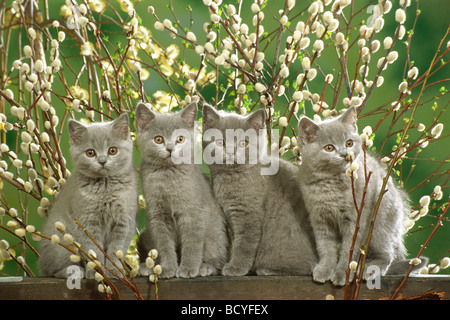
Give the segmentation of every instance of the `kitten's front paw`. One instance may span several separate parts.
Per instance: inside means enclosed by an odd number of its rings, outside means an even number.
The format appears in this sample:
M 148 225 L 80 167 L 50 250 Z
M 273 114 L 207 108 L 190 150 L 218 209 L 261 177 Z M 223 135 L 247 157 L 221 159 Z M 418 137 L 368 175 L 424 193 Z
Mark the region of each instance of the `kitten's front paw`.
M 325 265 L 321 265 L 319 264 L 317 265 L 316 265 L 313 271 L 313 280 L 320 283 L 325 283 L 326 281 L 330 280 L 333 273 L 334 272 L 333 269 Z
M 194 278 L 198 276 L 199 272 L 199 268 L 192 268 L 184 266 L 179 266 L 176 272 L 176 277 L 183 278 Z
M 206 276 L 217 275 L 219 272 L 219 270 L 212 265 L 208 263 L 203 263 L 200 268 L 200 273 L 199 271 L 200 276 L 204 277 Z
M 242 276 L 246 275 L 249 271 L 249 269 L 245 267 L 241 267 L 232 265 L 231 264 L 227 264 L 223 267 L 222 271 L 222 275 L 227 276 Z
M 159 274 L 159 278 L 162 278 L 167 279 L 172 278 L 176 276 L 177 267 L 166 266 L 162 266 L 162 271 L 160 275 Z
M 139 267 L 138 275 L 141 276 L 150 276 L 148 275 L 153 274 L 153 271 L 147 267 L 145 263 L 141 263 Z
M 95 275 L 96 271 L 95 269 L 91 269 L 87 267 L 85 271 L 85 275 L 86 279 L 95 279 Z
M 345 271 L 336 271 L 331 278 L 332 283 L 336 286 L 344 286 L 346 282 L 346 275 Z M 353 273 L 350 273 L 349 277 L 349 281 L 351 282 Z

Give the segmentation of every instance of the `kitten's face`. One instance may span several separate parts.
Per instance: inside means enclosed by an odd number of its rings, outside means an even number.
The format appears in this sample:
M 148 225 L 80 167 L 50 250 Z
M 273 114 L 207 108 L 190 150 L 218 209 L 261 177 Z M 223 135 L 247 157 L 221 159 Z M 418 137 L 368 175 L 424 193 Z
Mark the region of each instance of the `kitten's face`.
M 224 164 L 228 165 L 251 164 L 255 164 L 259 162 L 260 156 L 265 149 L 265 110 L 259 110 L 248 116 L 242 116 L 230 113 L 219 113 L 212 107 L 208 105 L 203 105 L 203 158 L 207 164 Z
M 132 163 L 132 141 L 130 137 L 128 125 L 128 114 L 123 114 L 113 122 L 92 124 L 88 126 L 74 120 L 70 120 L 68 126 L 70 137 L 71 150 L 70 150 L 74 164 L 78 171 L 92 178 L 99 178 L 112 177 L 120 174 L 124 168 L 128 168 Z
M 192 161 L 194 142 L 194 128 L 197 112 L 197 104 L 191 103 L 178 113 L 171 113 L 159 114 L 152 112 L 145 104 L 141 103 L 136 107 L 136 124 L 138 135 L 138 139 L 143 159 L 150 162 L 164 166 L 169 166 L 183 163 L 192 164 L 193 160 Z
M 350 108 L 340 117 L 330 120 L 324 121 L 318 124 L 305 117 L 301 118 L 299 124 L 299 137 L 302 159 L 314 165 L 317 169 L 325 171 L 345 171 L 348 167 L 350 163 L 348 155 L 353 152 L 356 160 L 361 150 L 361 141 L 357 131 L 356 120 L 356 109 Z

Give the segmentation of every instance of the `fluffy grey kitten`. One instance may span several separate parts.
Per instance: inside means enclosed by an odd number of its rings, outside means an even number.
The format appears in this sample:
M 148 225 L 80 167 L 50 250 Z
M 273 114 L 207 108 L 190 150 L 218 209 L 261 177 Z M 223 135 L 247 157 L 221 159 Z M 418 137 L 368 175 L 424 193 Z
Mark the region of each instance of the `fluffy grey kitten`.
M 299 179 L 305 203 L 310 215 L 320 261 L 314 268 L 313 277 L 316 282 L 323 282 L 330 280 L 336 285 L 344 285 L 349 259 L 349 253 L 355 228 L 357 215 L 354 205 L 351 187 L 351 179 L 345 174 L 350 165 L 349 154 L 354 153 L 354 161 L 358 166 L 355 185 L 357 205 L 360 205 L 365 183 L 364 172 L 364 158 L 361 146 L 362 142 L 358 133 L 356 111 L 352 106 L 342 116 L 317 123 L 303 116 L 299 122 L 299 144 L 302 160 L 299 173 Z M 366 272 L 371 265 L 379 267 L 383 276 L 390 266 L 395 270 L 399 265 L 409 266 L 405 258 L 406 250 L 404 244 L 404 220 L 409 212 L 406 194 L 389 178 L 377 215 L 365 267 Z M 367 172 L 372 171 L 368 186 L 360 221 L 360 227 L 356 241 L 353 260 L 357 260 L 361 247 L 366 240 L 370 223 L 386 171 L 378 160 L 366 153 Z M 369 277 L 367 272 L 364 277 Z
M 162 271 L 161 278 L 177 277 L 188 278 L 218 274 L 228 258 L 228 239 L 223 214 L 213 196 L 210 184 L 202 171 L 201 166 L 193 162 L 195 120 L 197 115 L 197 104 L 191 103 L 178 113 L 159 114 L 152 112 L 145 104 L 141 103 L 136 108 L 136 119 L 137 135 L 142 157 L 141 174 L 143 190 L 147 206 L 147 216 L 146 227 L 140 236 L 138 242 L 138 249 L 141 261 L 144 262 L 151 249 L 158 249 Z M 141 275 L 148 275 L 151 271 L 142 263 L 140 269 Z
M 209 164 L 215 197 L 224 211 L 233 238 L 230 261 L 223 267 L 222 274 L 226 276 L 242 276 L 254 271 L 259 275 L 310 275 L 316 260 L 312 235 L 307 232 L 310 227 L 296 176 L 298 170 L 296 166 L 275 156 L 279 163 L 278 171 L 273 174 L 261 175 L 261 170 L 268 157 L 265 134 L 266 115 L 264 110 L 259 110 L 247 116 L 242 116 L 231 113 L 219 113 L 211 106 L 203 105 L 203 130 L 204 158 L 210 155 L 216 159 Z M 232 136 L 237 132 L 243 132 L 248 134 Z
M 130 137 L 128 115 L 124 113 L 114 121 L 105 123 L 97 123 L 86 125 L 71 119 L 68 123 L 68 128 L 71 146 L 70 151 L 75 169 L 71 176 L 49 208 L 49 214 L 42 231 L 46 235 L 58 234 L 64 244 L 63 236 L 55 229 L 55 222 L 62 222 L 65 226 L 65 232 L 71 235 L 87 253 L 90 248 L 95 252 L 98 259 L 108 267 L 112 267 L 111 263 L 75 222 L 75 218 L 80 222 L 115 262 L 119 262 L 113 253 L 119 250 L 126 251 L 135 231 L 137 214 L 137 179 L 132 159 L 133 144 Z M 41 248 L 40 269 L 45 275 L 65 278 L 71 275 L 67 273 L 67 267 L 74 264 L 69 259 L 71 253 L 60 245 L 52 244 L 48 241 L 41 241 Z M 87 269 L 85 277 L 94 278 L 95 270 Z M 80 263 L 80 267 L 86 267 Z

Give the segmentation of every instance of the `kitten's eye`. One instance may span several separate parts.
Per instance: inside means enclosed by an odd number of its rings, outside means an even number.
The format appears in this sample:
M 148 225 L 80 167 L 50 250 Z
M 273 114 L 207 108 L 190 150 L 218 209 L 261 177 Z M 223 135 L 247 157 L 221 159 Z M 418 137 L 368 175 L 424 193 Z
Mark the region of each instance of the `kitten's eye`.
M 329 144 L 330 145 L 326 145 L 324 148 L 324 150 L 328 152 L 332 152 L 335 148 L 333 145 Z
M 164 139 L 162 136 L 156 136 L 154 139 L 155 143 L 159 144 L 163 143 Z
M 346 146 L 347 148 L 352 147 L 354 143 L 353 140 L 350 139 L 346 141 Z
M 224 145 L 224 140 L 220 139 L 219 139 L 215 141 L 217 146 L 219 147 L 223 147 Z
M 109 155 L 116 155 L 118 151 L 117 147 L 110 147 L 108 150 Z
M 238 146 L 242 148 L 246 148 L 248 145 L 248 141 L 246 140 L 241 140 L 238 142 Z
M 86 151 L 86 155 L 89 157 L 93 157 L 97 155 L 96 154 L 95 150 L 91 149 L 90 149 Z
M 178 136 L 176 142 L 179 143 L 183 143 L 185 139 L 185 137 L 183 136 Z

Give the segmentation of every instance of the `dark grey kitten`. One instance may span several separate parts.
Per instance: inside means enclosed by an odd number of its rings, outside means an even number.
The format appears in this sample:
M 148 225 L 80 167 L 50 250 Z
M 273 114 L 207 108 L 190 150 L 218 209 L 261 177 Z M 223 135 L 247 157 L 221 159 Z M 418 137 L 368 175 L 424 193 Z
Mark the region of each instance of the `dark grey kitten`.
M 141 102 L 136 108 L 136 123 L 138 140 L 142 156 L 141 175 L 144 195 L 147 205 L 147 218 L 146 227 L 140 236 L 138 242 L 139 254 L 143 263 L 150 249 L 158 249 L 162 271 L 161 278 L 181 277 L 188 278 L 218 274 L 228 258 L 228 238 L 223 214 L 213 196 L 210 184 L 204 175 L 200 165 L 194 163 L 195 130 L 194 126 L 197 114 L 197 105 L 193 102 L 177 113 L 156 114 Z M 141 275 L 148 275 L 151 271 L 142 263 L 140 270 Z
M 49 214 L 42 231 L 46 235 L 58 234 L 64 244 L 63 236 L 55 229 L 55 223 L 60 222 L 65 225 L 65 232 L 74 238 L 87 253 L 91 248 L 95 253 L 98 259 L 108 267 L 112 265 L 85 233 L 75 222 L 75 218 L 80 222 L 115 262 L 119 262 L 113 253 L 119 250 L 126 252 L 136 228 L 137 208 L 137 178 L 132 159 L 133 144 L 130 135 L 128 125 L 128 114 L 123 114 L 114 121 L 105 123 L 97 123 L 86 125 L 71 119 L 68 124 L 71 146 L 70 151 L 75 169 L 71 176 L 49 208 Z M 67 266 L 75 264 L 69 260 L 71 254 L 68 250 L 57 244 L 52 244 L 48 241 L 41 241 L 41 248 L 40 269 L 45 275 L 59 277 L 69 277 Z M 95 274 L 94 270 L 86 269 L 86 278 L 93 278 Z M 86 267 L 79 263 L 82 268 Z
M 226 276 L 242 276 L 254 271 L 259 275 L 309 275 L 316 261 L 312 234 L 307 232 L 310 227 L 297 179 L 297 167 L 290 162 L 279 159 L 278 154 L 269 161 L 279 161 L 277 170 L 261 176 L 262 171 L 268 162 L 265 133 L 265 110 L 259 110 L 248 116 L 242 116 L 231 113 L 219 113 L 211 106 L 203 105 L 203 138 L 205 162 L 209 164 L 215 197 L 224 211 L 233 238 L 230 261 L 223 267 L 222 274 Z
M 365 183 L 364 172 L 364 158 L 361 146 L 362 142 L 358 133 L 356 111 L 352 106 L 342 116 L 317 123 L 303 116 L 299 122 L 299 144 L 302 160 L 299 173 L 299 179 L 304 200 L 310 215 L 320 261 L 314 268 L 313 277 L 315 281 L 322 282 L 330 280 L 336 285 L 344 285 L 349 259 L 349 253 L 355 228 L 357 215 L 354 205 L 351 187 L 351 179 L 345 174 L 350 167 L 349 154 L 354 153 L 353 166 L 357 165 L 355 185 L 357 205 L 360 205 Z M 383 276 L 389 267 L 400 264 L 409 267 L 405 258 L 406 252 L 404 244 L 404 222 L 409 210 L 406 194 L 389 178 L 377 215 L 365 267 L 366 272 L 371 266 L 378 267 Z M 357 260 L 362 245 L 366 240 L 370 223 L 386 171 L 378 160 L 366 153 L 367 172 L 372 171 L 367 190 L 360 222 L 360 227 L 356 241 L 353 260 Z M 370 275 L 366 273 L 365 278 Z

